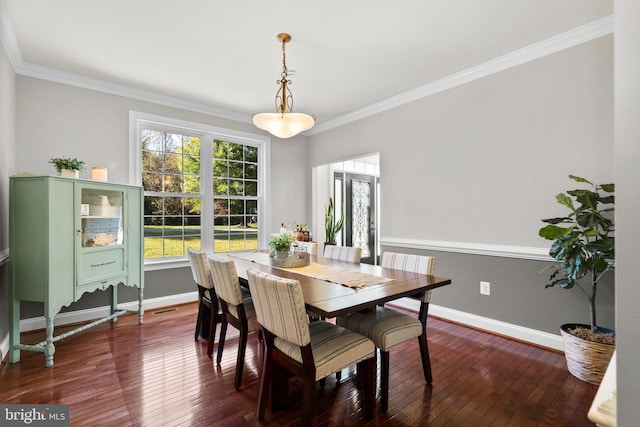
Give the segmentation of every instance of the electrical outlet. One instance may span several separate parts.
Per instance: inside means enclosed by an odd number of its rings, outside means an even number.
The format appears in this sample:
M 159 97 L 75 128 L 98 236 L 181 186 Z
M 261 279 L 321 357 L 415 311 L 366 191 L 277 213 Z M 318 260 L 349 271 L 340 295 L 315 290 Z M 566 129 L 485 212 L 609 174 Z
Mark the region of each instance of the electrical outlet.
M 483 295 L 490 295 L 490 282 L 482 281 L 480 283 L 480 294 Z

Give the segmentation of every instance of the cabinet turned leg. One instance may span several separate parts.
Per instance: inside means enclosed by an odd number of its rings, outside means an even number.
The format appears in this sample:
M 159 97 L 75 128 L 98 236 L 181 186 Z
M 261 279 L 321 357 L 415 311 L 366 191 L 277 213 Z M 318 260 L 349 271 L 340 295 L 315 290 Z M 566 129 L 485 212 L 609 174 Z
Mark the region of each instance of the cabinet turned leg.
M 53 317 L 46 317 L 46 345 L 44 349 L 44 353 L 46 358 L 45 362 L 45 366 L 49 367 L 53 366 L 53 360 L 55 351 L 55 347 L 53 343 L 53 336 L 54 330 Z
M 111 286 L 112 297 L 111 306 L 111 314 L 115 313 L 118 309 L 118 298 L 117 294 L 118 294 L 117 290 L 118 284 L 114 284 L 116 285 Z M 112 320 L 112 324 L 113 323 L 117 322 L 119 316 L 115 316 Z
M 20 300 L 12 299 L 9 303 L 11 325 L 10 326 L 10 338 L 9 359 L 10 363 L 16 363 L 20 361 L 20 349 L 17 347 L 20 343 Z
M 139 286 L 139 306 L 138 311 L 139 317 L 138 322 L 139 324 L 143 324 L 144 309 L 143 308 L 143 288 Z

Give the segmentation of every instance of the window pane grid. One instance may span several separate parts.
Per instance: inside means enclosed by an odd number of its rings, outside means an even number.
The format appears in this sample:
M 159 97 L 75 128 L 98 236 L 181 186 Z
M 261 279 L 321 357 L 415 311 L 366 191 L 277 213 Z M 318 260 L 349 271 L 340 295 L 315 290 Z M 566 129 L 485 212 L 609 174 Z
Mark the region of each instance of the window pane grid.
M 257 209 L 258 183 L 258 148 L 253 146 L 217 140 L 214 140 L 213 161 L 213 173 L 212 184 L 214 200 L 214 252 L 238 251 L 258 248 L 258 213 Z
M 201 234 L 200 197 L 145 196 L 144 203 L 144 214 L 145 258 L 181 257 L 186 255 L 187 247 L 201 248 Z
M 235 198 L 222 198 L 216 197 L 214 200 L 214 251 L 219 252 L 224 252 L 248 250 L 258 248 L 258 219 L 257 200 L 253 199 Z
M 141 134 L 142 140 L 142 179 L 145 192 L 144 204 L 145 242 L 145 258 L 184 257 L 188 247 L 201 248 L 200 189 L 200 137 L 172 132 L 165 132 L 154 130 L 143 130 Z
M 243 196 L 252 196 L 257 197 L 258 179 L 258 149 L 256 147 L 216 140 L 214 142 L 213 165 L 213 183 L 214 195 Z
M 145 197 L 145 258 L 185 257 L 188 247 L 200 249 L 213 246 L 214 252 L 221 252 L 258 249 L 258 175 L 259 147 L 251 145 L 213 139 L 213 154 L 209 161 L 204 161 L 201 156 L 201 137 L 176 132 L 147 129 L 141 131 L 142 163 L 141 171 Z M 202 219 L 201 204 L 203 200 L 202 185 L 203 179 L 211 183 L 213 203 L 207 198 L 209 216 L 214 218 L 213 225 L 201 224 Z M 202 161 L 210 170 L 201 171 Z M 203 233 L 210 242 L 203 242 Z M 207 152 L 212 153 L 210 144 Z M 205 226 L 209 231 L 202 233 Z M 213 235 L 213 243 L 209 240 Z

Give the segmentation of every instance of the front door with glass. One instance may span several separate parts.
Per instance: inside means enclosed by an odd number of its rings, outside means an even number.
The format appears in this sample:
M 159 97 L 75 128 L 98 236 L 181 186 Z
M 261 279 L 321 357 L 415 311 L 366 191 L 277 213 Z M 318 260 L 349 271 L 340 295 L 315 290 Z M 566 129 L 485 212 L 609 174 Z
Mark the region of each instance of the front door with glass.
M 374 264 L 376 257 L 376 214 L 375 210 L 376 182 L 377 177 L 373 176 L 345 173 L 341 173 L 344 179 L 344 197 L 345 225 L 344 229 L 345 237 L 345 244 L 348 246 L 361 247 L 361 263 Z

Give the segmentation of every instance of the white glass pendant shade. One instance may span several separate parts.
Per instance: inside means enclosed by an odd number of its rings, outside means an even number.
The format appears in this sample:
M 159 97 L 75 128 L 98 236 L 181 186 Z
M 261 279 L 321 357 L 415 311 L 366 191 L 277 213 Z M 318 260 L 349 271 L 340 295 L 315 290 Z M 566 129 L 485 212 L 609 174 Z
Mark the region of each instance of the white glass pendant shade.
M 294 136 L 313 127 L 315 122 L 312 116 L 302 113 L 258 113 L 253 116 L 253 122 L 256 127 L 267 131 L 273 135 L 280 138 L 289 138 Z
M 303 113 L 294 113 L 291 111 L 293 103 L 293 96 L 287 86 L 292 82 L 288 79 L 289 73 L 286 64 L 286 60 L 285 45 L 291 40 L 291 36 L 286 33 L 281 33 L 277 35 L 278 41 L 282 43 L 283 65 L 280 79 L 276 82 L 281 86 L 276 95 L 276 113 L 258 113 L 253 116 L 253 122 L 255 126 L 270 133 L 279 138 L 289 138 L 294 136 L 313 127 L 315 123 L 315 116 L 311 116 Z

